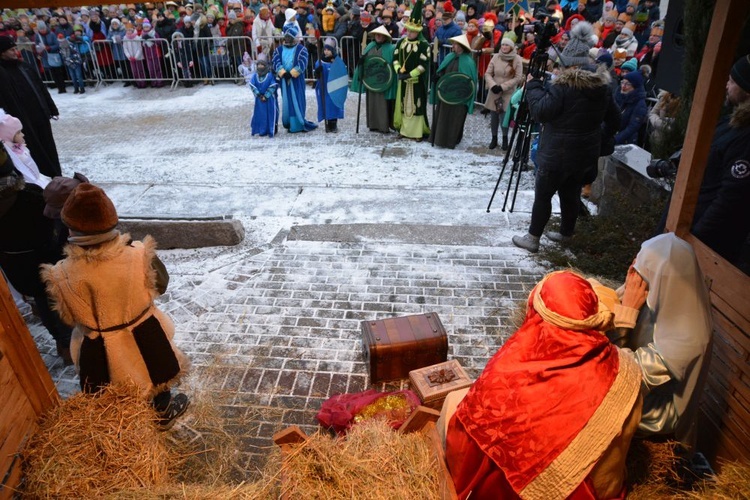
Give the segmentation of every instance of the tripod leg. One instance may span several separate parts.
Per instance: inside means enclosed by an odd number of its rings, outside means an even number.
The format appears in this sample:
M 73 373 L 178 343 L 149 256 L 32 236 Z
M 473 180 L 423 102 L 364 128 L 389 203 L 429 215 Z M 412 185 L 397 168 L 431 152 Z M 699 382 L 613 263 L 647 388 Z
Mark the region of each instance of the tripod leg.
M 488 213 L 490 212 L 490 208 L 492 204 L 500 183 L 500 182 L 505 171 L 511 154 L 507 152 L 503 159 L 501 171 L 499 175 L 494 189 L 488 204 L 486 211 Z M 513 144 L 515 143 L 517 128 L 514 128 L 511 136 L 509 148 L 512 148 Z M 505 209 L 505 205 L 504 203 L 502 211 L 506 210 Z M 507 201 L 507 194 L 506 199 Z

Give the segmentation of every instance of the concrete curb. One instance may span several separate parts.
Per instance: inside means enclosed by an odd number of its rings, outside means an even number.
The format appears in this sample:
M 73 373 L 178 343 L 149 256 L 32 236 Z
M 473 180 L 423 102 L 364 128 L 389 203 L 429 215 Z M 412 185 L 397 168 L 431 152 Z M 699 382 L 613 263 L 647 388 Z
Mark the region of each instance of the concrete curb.
M 156 241 L 159 249 L 170 249 L 179 248 L 186 249 L 216 246 L 233 246 L 238 244 L 244 239 L 245 231 L 240 221 L 229 218 L 201 219 L 157 219 L 121 218 L 117 228 L 122 232 L 130 234 L 134 239 L 139 240 L 150 234 Z
M 298 225 L 292 227 L 286 239 L 293 241 L 313 241 L 346 242 L 355 243 L 373 241 L 388 243 L 464 246 L 510 246 L 499 241 L 501 228 L 485 226 L 448 226 L 421 224 L 375 224 L 360 223 L 352 224 Z

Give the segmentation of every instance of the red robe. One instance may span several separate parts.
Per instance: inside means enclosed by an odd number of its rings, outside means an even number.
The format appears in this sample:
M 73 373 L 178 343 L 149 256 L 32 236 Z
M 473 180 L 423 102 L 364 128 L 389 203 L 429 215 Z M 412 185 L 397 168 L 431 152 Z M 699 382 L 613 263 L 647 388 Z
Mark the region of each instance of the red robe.
M 522 495 L 551 498 L 596 499 L 596 494 L 588 475 L 609 445 L 620 433 L 638 395 L 641 377 L 636 364 L 622 362 L 620 351 L 600 332 L 593 329 L 571 330 L 557 326 L 543 319 L 533 304 L 535 293 L 540 293 L 547 308 L 562 316 L 579 320 L 598 313 L 598 298 L 586 281 L 571 272 L 553 274 L 547 283 L 555 284 L 532 291 L 526 321 L 493 357 L 458 407 L 446 433 L 446 459 L 460 499 L 471 495 L 471 499 L 518 498 Z M 608 416 L 604 424 L 593 416 L 597 412 Z M 570 443 L 585 443 L 583 451 Z M 624 498 L 624 489 L 618 498 Z

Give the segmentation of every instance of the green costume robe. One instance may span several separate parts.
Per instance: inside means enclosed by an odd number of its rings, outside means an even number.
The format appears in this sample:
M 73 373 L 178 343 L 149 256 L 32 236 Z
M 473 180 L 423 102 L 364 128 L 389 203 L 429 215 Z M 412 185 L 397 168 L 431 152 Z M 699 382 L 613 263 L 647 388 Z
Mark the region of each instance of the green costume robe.
M 398 81 L 395 74 L 392 83 L 385 92 L 374 92 L 366 89 L 361 80 L 362 76 L 362 68 L 368 57 L 382 57 L 388 64 L 393 65 L 394 55 L 394 45 L 389 41 L 379 44 L 374 41 L 369 43 L 362 53 L 362 57 L 354 72 L 353 79 L 350 87 L 352 91 L 360 93 L 366 92 L 367 127 L 372 131 L 377 131 L 388 133 L 393 122 L 394 105 L 397 91 Z
M 403 37 L 397 44 L 394 53 L 394 67 L 397 75 L 404 74 L 409 75 L 409 78 L 399 81 L 394 115 L 394 126 L 402 136 L 417 139 L 421 139 L 429 135 L 430 131 L 426 113 L 427 108 L 429 77 L 428 70 L 430 62 L 430 46 L 421 36 L 414 41 Z
M 438 103 L 435 112 L 432 133 L 430 138 L 434 145 L 452 149 L 461 141 L 467 113 L 472 113 L 474 108 L 474 93 L 462 104 L 450 105 L 437 99 L 435 85 L 432 86 L 430 97 L 430 103 Z M 473 58 L 469 53 L 457 55 L 453 52 L 446 56 L 437 71 L 437 81 L 446 74 L 458 72 L 469 76 L 474 84 L 474 88 L 477 89 L 477 68 Z

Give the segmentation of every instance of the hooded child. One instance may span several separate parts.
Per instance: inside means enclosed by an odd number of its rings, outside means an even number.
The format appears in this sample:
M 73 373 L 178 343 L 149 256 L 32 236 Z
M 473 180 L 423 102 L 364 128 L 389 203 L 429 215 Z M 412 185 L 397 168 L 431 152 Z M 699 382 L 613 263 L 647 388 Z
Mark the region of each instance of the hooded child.
M 316 87 L 316 95 L 318 106 L 318 122 L 325 120 L 325 132 L 338 132 L 337 121 L 344 118 L 344 109 L 337 104 L 332 98 L 331 93 L 343 87 L 345 88 L 348 83 L 348 77 L 346 72 L 343 74 L 335 74 L 332 70 L 336 60 L 343 64 L 337 53 L 336 39 L 328 36 L 323 43 L 323 52 L 322 57 L 315 63 Z M 325 98 L 325 103 L 321 102 Z
M 184 34 L 180 31 L 175 31 L 172 36 L 172 40 L 176 55 L 178 73 L 184 81 L 185 87 L 192 87 L 195 76 L 194 69 L 195 65 L 193 57 L 193 52 L 189 42 L 185 40 Z
M 31 155 L 24 138 L 23 127 L 19 119 L 11 115 L 5 113 L 4 109 L 0 109 L 0 140 L 5 146 L 8 155 L 17 171 L 23 175 L 24 180 L 28 183 L 35 184 L 44 189 L 51 179 L 51 178 L 41 173 L 37 165 Z
M 163 61 L 163 56 L 162 49 L 168 47 L 161 38 L 150 22 L 147 20 L 143 22 L 141 36 L 142 42 L 142 48 L 152 87 L 158 88 L 163 86 L 163 73 L 162 69 Z
M 279 111 L 277 92 L 279 84 L 271 73 L 269 64 L 264 53 L 260 53 L 255 64 L 257 70 L 251 75 L 248 85 L 254 96 L 255 100 L 253 116 L 251 120 L 251 135 L 255 135 L 273 137 L 277 131 Z

